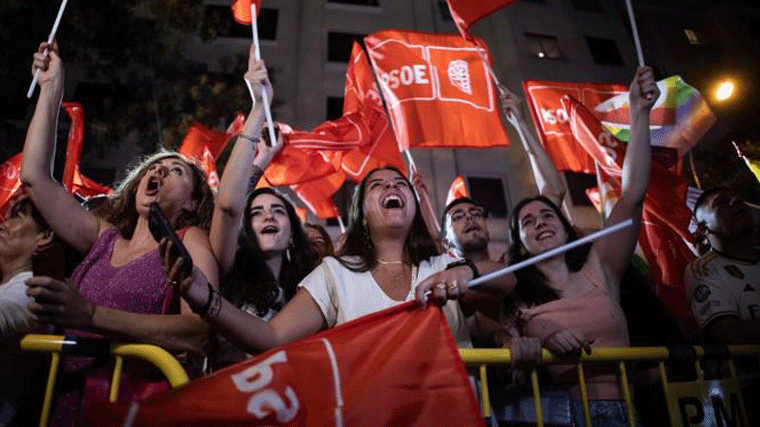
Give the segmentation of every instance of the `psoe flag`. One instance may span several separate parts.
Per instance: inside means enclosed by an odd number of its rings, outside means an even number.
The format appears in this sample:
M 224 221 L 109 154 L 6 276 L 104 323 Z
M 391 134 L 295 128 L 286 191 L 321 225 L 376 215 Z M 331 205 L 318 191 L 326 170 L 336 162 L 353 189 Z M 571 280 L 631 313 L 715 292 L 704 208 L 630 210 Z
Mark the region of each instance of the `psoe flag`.
M 251 25 L 252 23 L 251 11 L 250 10 L 251 4 L 256 4 L 256 13 L 260 14 L 262 0 L 234 0 L 231 6 L 233 17 L 235 21 L 241 24 L 246 25 Z
M 132 426 L 153 426 L 159 419 L 162 426 L 300 426 L 323 427 L 362 426 L 384 427 L 407 426 L 432 426 L 441 427 L 484 426 L 466 371 L 440 308 L 434 305 L 422 310 L 416 302 L 408 302 L 355 320 L 232 366 L 145 401 L 137 407 Z M 104 404 L 93 418 L 93 425 L 123 425 L 128 408 Z
M 402 151 L 412 147 L 421 148 L 456 147 L 482 148 L 509 145 L 502 125 L 496 92 L 486 64 L 478 52 L 479 48 L 488 57 L 488 52 L 482 40 L 476 39 L 474 44 L 454 35 L 425 33 L 396 30 L 385 30 L 368 35 L 364 41 L 390 115 L 392 125 Z
M 596 174 L 593 158 L 575 141 L 569 120 L 570 115 L 563 105 L 562 97 L 568 95 L 590 109 L 615 96 L 622 93 L 627 93 L 627 86 L 616 84 L 605 84 L 524 80 L 523 85 L 528 105 L 534 121 L 540 141 L 558 170 L 580 172 L 591 174 Z

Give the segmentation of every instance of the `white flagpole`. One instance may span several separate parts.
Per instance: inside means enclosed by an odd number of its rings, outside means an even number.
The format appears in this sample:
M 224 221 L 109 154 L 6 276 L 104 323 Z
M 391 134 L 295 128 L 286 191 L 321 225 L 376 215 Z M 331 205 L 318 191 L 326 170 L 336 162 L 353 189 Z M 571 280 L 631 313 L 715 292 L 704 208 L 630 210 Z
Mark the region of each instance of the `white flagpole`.
M 515 271 L 536 263 L 556 256 L 576 247 L 583 245 L 620 230 L 633 225 L 633 219 L 629 219 L 591 234 L 559 247 L 535 256 L 523 261 L 500 270 L 484 275 L 477 279 L 468 282 L 468 287 L 473 287 L 484 283 Z
M 635 46 L 637 54 L 639 66 L 642 67 L 645 65 L 644 60 L 643 53 L 638 32 L 634 14 L 632 6 L 631 0 L 626 0 L 626 5 L 632 31 L 633 39 Z
M 47 42 L 49 44 L 53 42 L 64 11 L 68 0 L 62 0 L 61 7 L 60 5 L 59 10 Z M 27 98 L 31 98 L 33 94 L 34 90 L 39 78 L 40 69 L 36 69 L 33 78 L 33 80 L 28 90 L 27 94 Z M 44 53 L 46 57 L 48 53 L 48 49 L 45 49 Z
M 275 145 L 277 142 L 274 130 L 273 122 L 267 93 L 264 89 L 262 92 L 262 99 L 264 106 L 265 115 L 267 123 L 270 142 L 270 145 Z M 250 9 L 251 13 L 252 27 L 252 33 L 254 45 L 254 55 L 255 59 L 260 60 L 261 58 L 256 15 L 256 4 L 251 1 Z
M 346 228 L 344 224 L 340 215 L 338 215 L 337 218 L 339 226 L 341 233 L 345 233 L 346 232 Z

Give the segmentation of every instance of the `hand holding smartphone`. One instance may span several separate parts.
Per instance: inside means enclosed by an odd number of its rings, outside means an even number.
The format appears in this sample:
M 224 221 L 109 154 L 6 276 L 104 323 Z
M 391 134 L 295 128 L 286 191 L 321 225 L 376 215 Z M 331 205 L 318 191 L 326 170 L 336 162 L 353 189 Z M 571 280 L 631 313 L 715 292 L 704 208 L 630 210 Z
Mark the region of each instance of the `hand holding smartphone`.
M 184 260 L 182 273 L 185 278 L 191 275 L 193 266 L 191 257 L 189 253 L 179 237 L 176 233 L 161 209 L 157 202 L 152 202 L 150 206 L 148 223 L 151 234 L 156 241 L 160 242 L 162 238 L 167 237 L 172 243 L 172 247 L 173 255 Z

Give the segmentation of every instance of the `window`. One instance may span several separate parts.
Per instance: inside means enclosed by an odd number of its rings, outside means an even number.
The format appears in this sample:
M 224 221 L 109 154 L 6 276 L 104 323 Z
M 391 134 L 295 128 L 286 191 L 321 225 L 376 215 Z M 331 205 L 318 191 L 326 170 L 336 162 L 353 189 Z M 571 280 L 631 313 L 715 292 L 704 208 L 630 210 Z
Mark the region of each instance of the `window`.
M 688 40 L 691 45 L 699 45 L 703 44 L 703 41 L 701 35 L 697 32 L 691 29 L 686 28 L 685 27 L 684 32 Z
M 573 206 L 587 206 L 592 207 L 593 205 L 586 194 L 586 189 L 597 187 L 596 175 L 567 171 L 569 172 L 564 172 L 570 196 Z
M 365 36 L 363 35 L 337 32 L 328 32 L 328 61 L 333 62 L 339 62 L 346 63 L 349 61 L 354 40 L 361 40 Z
M 508 212 L 503 183 L 500 178 L 472 177 L 468 177 L 467 179 L 471 197 L 486 208 L 491 218 L 507 218 Z
M 602 13 L 604 11 L 601 5 L 598 0 L 571 0 L 574 9 L 582 11 L 595 12 Z
M 326 2 L 331 3 L 344 4 L 364 6 L 379 6 L 378 0 L 329 0 Z
M 341 117 L 343 115 L 343 111 L 344 97 L 327 97 L 327 105 L 326 112 L 327 110 L 326 120 L 334 120 Z
M 453 22 L 453 18 L 450 12 L 450 10 L 446 0 L 438 0 L 438 8 L 440 12 L 441 16 L 441 19 L 444 21 Z
M 237 23 L 232 17 L 232 14 L 229 6 L 217 5 L 206 5 L 204 13 L 204 20 L 202 33 L 210 38 L 217 37 L 244 38 L 250 39 L 252 35 L 250 26 Z M 262 8 L 257 19 L 257 23 L 260 40 L 276 40 L 276 36 L 279 14 L 279 10 L 270 8 Z
M 586 39 L 593 58 L 594 62 L 601 65 L 625 66 L 625 64 L 614 40 L 587 36 Z
M 565 58 L 559 47 L 558 40 L 555 36 L 541 35 L 540 34 L 526 33 L 525 35 L 527 40 L 528 46 L 531 56 L 544 59 L 545 58 L 558 59 Z

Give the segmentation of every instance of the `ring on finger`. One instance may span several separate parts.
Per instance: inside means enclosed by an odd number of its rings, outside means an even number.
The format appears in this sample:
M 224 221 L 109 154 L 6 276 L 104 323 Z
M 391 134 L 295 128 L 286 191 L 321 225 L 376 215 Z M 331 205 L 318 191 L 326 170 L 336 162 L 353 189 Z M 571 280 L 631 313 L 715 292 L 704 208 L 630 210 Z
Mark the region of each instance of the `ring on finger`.
M 439 282 L 434 286 L 439 290 L 445 290 L 446 288 L 446 284 L 443 282 Z
M 455 279 L 454 281 L 448 282 L 447 281 L 447 286 L 450 291 L 458 290 L 457 282 Z

